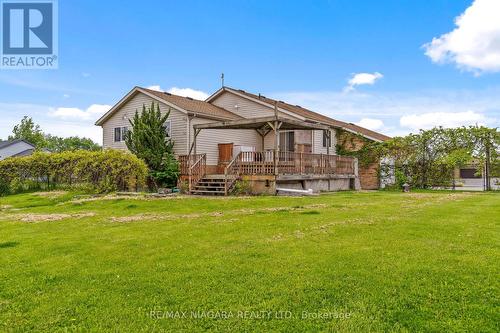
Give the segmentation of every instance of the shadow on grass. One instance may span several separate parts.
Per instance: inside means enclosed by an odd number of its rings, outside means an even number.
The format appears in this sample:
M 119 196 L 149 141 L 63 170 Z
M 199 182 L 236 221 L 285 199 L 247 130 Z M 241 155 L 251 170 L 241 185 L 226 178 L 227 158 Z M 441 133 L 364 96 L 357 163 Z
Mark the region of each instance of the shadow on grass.
M 9 248 L 14 247 L 20 244 L 17 242 L 10 241 L 8 242 L 4 242 L 0 243 L 0 249 L 5 248 Z

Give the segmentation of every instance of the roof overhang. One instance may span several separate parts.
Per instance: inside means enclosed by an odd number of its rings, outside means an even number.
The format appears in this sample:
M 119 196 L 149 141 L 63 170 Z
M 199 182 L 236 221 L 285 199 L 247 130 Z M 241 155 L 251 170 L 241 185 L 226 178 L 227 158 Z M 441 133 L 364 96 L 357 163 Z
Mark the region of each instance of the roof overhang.
M 95 125 L 101 126 L 118 110 L 125 104 L 129 101 L 138 93 L 142 93 L 155 100 L 162 103 L 174 108 L 186 114 L 189 112 L 179 107 L 165 101 L 152 94 L 149 93 L 141 88 L 136 86 L 107 112 L 100 118 L 95 122 Z
M 283 117 L 276 117 L 273 116 L 269 117 L 265 117 L 219 122 L 201 124 L 193 125 L 194 129 L 240 129 L 259 130 L 268 127 L 276 122 L 280 123 L 279 130 L 328 130 L 330 127 L 318 123 L 306 122 Z
M 165 105 L 187 115 L 192 116 L 209 119 L 218 120 L 227 119 L 229 118 L 213 115 L 209 115 L 197 112 L 187 110 L 179 106 L 148 92 L 140 87 L 136 86 L 107 112 L 100 118 L 94 124 L 101 127 L 113 114 L 134 97 L 137 93 L 141 93 L 149 97 L 157 102 Z

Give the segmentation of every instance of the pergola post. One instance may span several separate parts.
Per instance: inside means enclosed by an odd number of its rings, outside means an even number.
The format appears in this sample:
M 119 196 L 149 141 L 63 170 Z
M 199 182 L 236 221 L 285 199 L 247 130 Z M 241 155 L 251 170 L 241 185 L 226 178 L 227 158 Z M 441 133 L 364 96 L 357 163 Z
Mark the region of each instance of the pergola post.
M 274 161 L 273 159 L 274 167 L 274 173 L 276 177 L 278 174 L 278 166 L 279 146 L 279 134 L 278 123 L 279 122 L 275 121 L 274 126 L 275 139 L 274 146 Z
M 195 129 L 193 143 L 192 143 L 189 151 L 188 156 L 190 156 L 192 151 L 194 150 L 194 154 L 196 154 L 196 147 L 197 137 L 201 130 L 202 129 Z
M 263 152 L 265 149 L 265 137 L 271 130 L 266 127 L 270 126 L 267 124 L 261 128 L 255 129 L 257 133 L 261 136 L 261 148 Z
M 193 142 L 191 145 L 188 155 L 188 176 L 189 188 L 189 192 L 191 192 L 192 188 L 191 179 L 192 181 L 192 173 L 191 169 L 192 161 L 191 154 L 194 149 L 194 153 L 196 156 L 196 145 L 197 137 L 201 130 L 202 129 L 195 129 L 194 133 L 194 137 Z
M 327 143 L 326 145 L 327 151 L 327 155 L 329 155 L 330 148 L 331 142 L 331 132 L 329 129 L 324 131 L 327 139 Z

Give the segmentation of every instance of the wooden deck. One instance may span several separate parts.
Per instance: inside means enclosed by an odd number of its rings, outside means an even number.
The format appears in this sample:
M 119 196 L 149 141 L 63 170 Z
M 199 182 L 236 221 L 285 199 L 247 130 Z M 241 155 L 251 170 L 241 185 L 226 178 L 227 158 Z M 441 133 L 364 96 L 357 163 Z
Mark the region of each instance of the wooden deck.
M 301 179 L 324 178 L 352 178 L 356 176 L 356 168 L 357 160 L 352 157 L 333 155 L 301 153 L 291 152 L 283 152 L 271 150 L 262 152 L 241 152 L 230 161 L 225 168 L 223 176 L 225 184 L 224 191 L 226 195 L 236 181 L 243 175 L 260 176 L 268 176 L 277 179 Z M 179 156 L 181 175 L 181 180 L 187 180 L 189 184 L 189 191 L 191 192 L 198 182 L 206 177 L 206 154 L 188 155 Z

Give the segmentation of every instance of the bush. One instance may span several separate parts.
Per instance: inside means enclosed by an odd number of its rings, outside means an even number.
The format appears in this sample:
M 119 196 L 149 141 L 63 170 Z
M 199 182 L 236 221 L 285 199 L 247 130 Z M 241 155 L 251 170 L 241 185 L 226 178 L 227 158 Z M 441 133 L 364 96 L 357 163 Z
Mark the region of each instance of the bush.
M 8 183 L 2 178 L 0 178 L 0 197 L 3 196 L 10 194 L 10 187 Z
M 30 156 L 9 158 L 0 162 L 0 192 L 5 194 L 9 192 L 16 193 L 28 190 L 34 190 L 44 188 L 48 190 L 58 187 L 70 188 L 75 187 L 84 187 L 102 193 L 120 190 L 134 190 L 139 187 L 143 186 L 147 172 L 147 168 L 144 162 L 133 155 L 123 151 L 113 150 L 95 151 L 95 152 L 80 150 L 79 151 L 56 153 L 36 153 Z
M 249 181 L 241 180 L 237 180 L 239 181 L 236 181 L 232 190 L 231 189 L 231 194 L 236 195 L 251 195 L 252 193 L 252 189 L 251 185 Z

